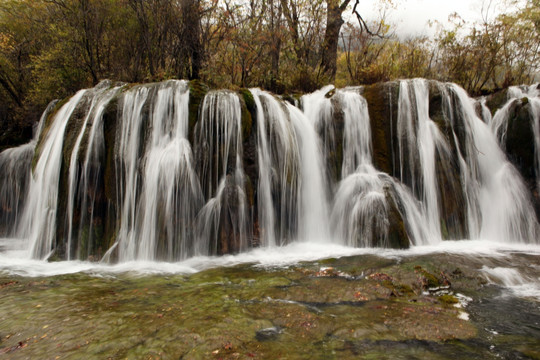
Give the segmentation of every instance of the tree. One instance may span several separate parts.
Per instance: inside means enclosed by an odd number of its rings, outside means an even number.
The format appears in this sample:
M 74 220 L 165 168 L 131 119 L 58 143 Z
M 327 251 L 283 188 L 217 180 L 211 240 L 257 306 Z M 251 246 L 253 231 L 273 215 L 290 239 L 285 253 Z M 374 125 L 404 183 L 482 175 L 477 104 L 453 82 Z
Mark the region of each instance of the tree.
M 342 2 L 339 0 L 326 0 L 327 8 L 326 27 L 325 34 L 322 46 L 321 67 L 328 81 L 334 82 L 337 69 L 337 57 L 339 37 L 341 28 L 344 23 L 342 16 L 343 13 L 349 4 L 351 0 L 345 0 Z

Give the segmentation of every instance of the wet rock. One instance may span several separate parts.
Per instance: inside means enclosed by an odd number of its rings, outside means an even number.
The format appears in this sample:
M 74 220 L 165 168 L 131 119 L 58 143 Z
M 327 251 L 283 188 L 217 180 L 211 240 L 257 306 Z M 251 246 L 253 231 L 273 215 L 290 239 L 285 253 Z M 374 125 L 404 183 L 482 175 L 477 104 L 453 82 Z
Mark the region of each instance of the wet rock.
M 540 222 L 540 195 L 537 188 L 537 180 L 540 176 L 536 172 L 535 156 L 536 152 L 535 137 L 533 127 L 533 122 L 540 120 L 533 117 L 532 104 L 523 100 L 515 100 L 508 110 L 508 121 L 506 135 L 503 141 L 503 146 L 510 161 L 517 169 L 525 181 L 530 192 L 537 218 Z
M 284 332 L 282 328 L 278 326 L 262 329 L 257 331 L 255 336 L 258 341 L 265 341 L 276 340 L 281 333 Z
M 532 127 L 533 121 L 538 121 L 532 117 L 531 104 L 519 100 L 514 102 L 509 111 L 508 121 L 505 141 L 504 145 L 510 161 L 514 164 L 527 182 L 531 182 L 535 180 L 535 149 L 533 128 Z
M 372 136 L 373 152 L 373 162 L 376 168 L 393 176 L 399 177 L 395 170 L 397 164 L 394 159 L 399 159 L 397 152 L 397 127 L 396 127 L 398 111 L 399 85 L 398 81 L 371 85 L 364 88 L 364 96 L 367 101 L 370 118 Z
M 486 97 L 486 103 L 487 107 L 491 110 L 492 115 L 494 115 L 496 111 L 504 106 L 508 99 L 508 89 L 505 89 L 498 91 Z

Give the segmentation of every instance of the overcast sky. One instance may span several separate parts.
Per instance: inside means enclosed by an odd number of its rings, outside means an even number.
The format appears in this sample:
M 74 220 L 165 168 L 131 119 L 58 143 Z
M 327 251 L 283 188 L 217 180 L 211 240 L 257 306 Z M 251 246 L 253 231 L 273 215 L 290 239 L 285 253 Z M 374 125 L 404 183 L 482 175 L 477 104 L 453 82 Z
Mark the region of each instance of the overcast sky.
M 482 4 L 489 4 L 489 0 L 394 0 L 395 7 L 389 10 L 387 17 L 391 23 L 396 24 L 397 29 L 396 34 L 402 37 L 413 35 L 433 35 L 436 29 L 427 25 L 429 20 L 436 20 L 447 26 L 449 14 L 456 12 L 467 22 L 482 21 Z M 361 0 L 360 11 L 366 20 L 378 19 L 378 8 L 381 0 Z M 492 20 L 497 14 L 510 10 L 504 4 L 505 0 L 491 0 L 492 5 L 487 16 Z

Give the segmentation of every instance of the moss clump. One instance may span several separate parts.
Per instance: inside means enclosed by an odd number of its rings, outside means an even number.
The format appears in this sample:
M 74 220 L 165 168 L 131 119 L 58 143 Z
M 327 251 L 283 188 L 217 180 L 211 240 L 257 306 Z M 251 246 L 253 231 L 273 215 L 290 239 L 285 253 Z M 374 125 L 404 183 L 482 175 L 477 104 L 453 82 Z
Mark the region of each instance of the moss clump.
M 457 298 L 455 296 L 447 294 L 445 294 L 438 297 L 438 301 L 444 304 L 450 304 L 448 305 L 456 304 L 459 302 Z
M 434 275 L 423 268 L 419 265 L 415 265 L 414 268 L 415 272 L 420 275 L 421 278 L 423 283 L 423 286 L 427 288 L 435 288 L 440 286 L 441 285 L 441 281 Z
M 209 92 L 209 87 L 201 81 L 197 80 L 193 80 L 189 82 L 190 93 L 189 96 L 189 124 L 188 137 L 191 143 L 193 143 L 194 129 L 196 123 L 198 119 L 199 113 L 199 108 L 205 96 Z
M 529 99 L 527 97 L 523 97 L 521 100 L 522 104 L 525 105 L 529 103 Z
M 498 109 L 502 108 L 505 103 L 507 102 L 508 98 L 508 89 L 504 89 L 504 90 L 496 92 L 488 97 L 486 103 L 487 106 L 490 110 L 493 116 L 495 114 Z
M 335 88 L 331 90 L 326 93 L 325 96 L 326 98 L 330 98 L 333 97 L 336 92 L 336 89 Z
M 250 112 L 252 112 L 256 111 L 256 104 L 252 93 L 247 89 L 244 88 L 239 90 L 239 92 L 241 95 L 247 108 Z
M 390 188 L 386 187 L 385 192 L 386 203 L 388 204 L 388 218 L 389 222 L 388 237 L 388 245 L 393 248 L 408 248 L 410 245 L 410 240 L 406 230 L 404 221 L 401 213 L 399 209 L 399 205 L 393 196 Z
M 240 90 L 242 110 L 241 116 L 242 116 L 241 122 L 242 124 L 242 135 L 244 141 L 249 138 L 250 133 L 251 134 L 253 122 L 252 116 L 256 111 L 256 107 L 254 99 L 251 93 L 246 89 Z
M 291 104 L 296 106 L 297 102 L 298 104 L 299 98 L 302 96 L 295 94 L 285 94 L 281 96 L 282 100 L 283 100 Z

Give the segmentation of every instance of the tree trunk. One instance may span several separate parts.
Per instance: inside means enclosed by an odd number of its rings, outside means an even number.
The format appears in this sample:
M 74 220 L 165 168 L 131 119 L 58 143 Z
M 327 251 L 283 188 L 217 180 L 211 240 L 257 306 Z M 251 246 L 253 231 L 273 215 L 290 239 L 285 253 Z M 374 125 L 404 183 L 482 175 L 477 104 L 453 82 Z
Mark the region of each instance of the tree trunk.
M 328 81 L 334 82 L 337 68 L 337 55 L 340 31 L 343 24 L 342 14 L 351 0 L 346 0 L 340 5 L 339 0 L 327 0 L 327 24 L 321 51 L 322 55 L 321 60 L 321 67 Z
M 183 29 L 182 33 L 185 41 L 185 48 L 184 50 L 188 64 L 186 64 L 187 76 L 191 79 L 199 79 L 200 75 L 200 71 L 202 64 L 203 54 L 201 40 L 201 11 L 199 1 L 193 0 L 183 0 L 181 3 L 182 9 Z

